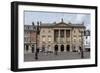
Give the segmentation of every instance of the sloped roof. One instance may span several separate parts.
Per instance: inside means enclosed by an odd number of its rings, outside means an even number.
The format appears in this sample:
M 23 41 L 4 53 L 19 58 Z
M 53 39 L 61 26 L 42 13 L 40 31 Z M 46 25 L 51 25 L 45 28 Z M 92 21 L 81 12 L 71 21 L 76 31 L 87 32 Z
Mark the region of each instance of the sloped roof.
M 60 22 L 56 23 L 58 22 L 48 23 L 41 23 L 43 22 L 38 23 L 40 28 L 53 28 L 57 27 L 62 28 L 67 28 L 72 27 L 76 28 L 80 27 L 81 28 L 85 28 L 84 23 L 78 24 L 74 24 L 69 22 L 67 23 L 63 21 L 63 17 Z M 35 31 L 37 29 L 37 25 L 24 25 L 24 27 L 28 27 L 32 28 L 30 27 L 34 28 Z M 28 28 L 28 30 L 29 30 L 29 29 Z
M 42 23 L 41 22 L 40 27 L 49 27 L 47 28 L 52 27 L 81 27 L 85 28 L 86 27 L 82 24 L 75 24 L 62 22 L 58 22 L 60 23 Z
M 35 24 L 34 26 L 32 25 L 24 25 L 24 31 L 28 31 L 26 30 L 31 31 L 36 31 L 37 28 Z

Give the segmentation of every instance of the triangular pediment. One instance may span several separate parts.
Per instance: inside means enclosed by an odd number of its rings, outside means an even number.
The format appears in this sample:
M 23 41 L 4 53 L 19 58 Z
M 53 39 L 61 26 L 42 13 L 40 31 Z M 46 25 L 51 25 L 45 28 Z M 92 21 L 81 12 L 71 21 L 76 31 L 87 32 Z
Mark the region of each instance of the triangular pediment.
M 63 23 L 58 23 L 54 26 L 71 26 L 69 24 Z
M 71 26 L 69 24 L 64 22 L 62 17 L 61 22 L 55 24 L 55 26 Z

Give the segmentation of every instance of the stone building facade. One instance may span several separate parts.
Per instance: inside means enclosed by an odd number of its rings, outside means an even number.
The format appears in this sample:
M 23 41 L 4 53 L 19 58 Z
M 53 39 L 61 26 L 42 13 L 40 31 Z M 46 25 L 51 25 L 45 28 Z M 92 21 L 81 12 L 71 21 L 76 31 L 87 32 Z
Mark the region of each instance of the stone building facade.
M 25 42 L 25 44 L 28 43 L 26 44 L 30 43 L 31 45 L 30 52 L 32 49 L 32 45 L 36 46 L 35 47 L 36 50 L 36 47 L 40 49 L 42 51 L 48 52 L 47 51 L 55 52 L 55 49 L 58 49 L 58 52 L 66 52 L 75 51 L 79 51 L 80 48 L 84 49 L 82 48 L 84 48 L 83 44 L 84 46 L 84 34 L 85 28 L 84 23 L 80 24 L 73 24 L 69 22 L 70 23 L 65 23 L 63 20 L 62 18 L 61 21 L 59 23 L 53 22 L 55 23 L 41 23 L 43 22 L 38 23 L 39 27 L 39 33 L 38 35 L 36 34 L 37 30 L 35 24 L 34 26 L 32 25 L 25 25 L 25 27 L 29 27 L 33 30 L 31 30 L 31 34 L 30 36 L 30 32 L 29 28 L 27 31 L 25 28 L 24 33 L 26 33 L 26 31 L 29 32 L 29 37 L 28 34 L 25 34 L 24 38 L 25 36 L 25 39 L 27 35 L 28 37 L 31 41 L 31 44 L 29 41 Z M 31 40 L 30 38 L 31 35 Z M 35 29 L 32 29 L 33 28 Z M 37 36 L 39 37 L 36 37 Z
M 62 18 L 61 22 L 57 23 L 56 22 L 49 24 L 51 23 L 40 23 L 40 32 L 39 36 L 40 36 L 39 48 L 42 49 L 42 48 L 44 49 L 45 47 L 45 51 L 53 51 L 54 53 L 56 47 L 58 50 L 58 52 L 62 52 L 73 51 L 79 51 L 80 48 L 84 48 L 83 44 L 84 46 L 83 40 L 84 42 L 84 34 L 83 34 L 85 30 L 85 27 L 83 23 L 81 24 L 77 24 L 65 23 Z

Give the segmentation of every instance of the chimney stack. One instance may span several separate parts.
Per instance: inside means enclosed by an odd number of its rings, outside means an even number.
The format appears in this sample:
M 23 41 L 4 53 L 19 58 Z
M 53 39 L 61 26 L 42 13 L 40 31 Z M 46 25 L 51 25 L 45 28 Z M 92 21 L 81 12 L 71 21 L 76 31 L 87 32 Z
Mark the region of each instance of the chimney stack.
M 33 27 L 34 26 L 34 22 L 32 22 Z

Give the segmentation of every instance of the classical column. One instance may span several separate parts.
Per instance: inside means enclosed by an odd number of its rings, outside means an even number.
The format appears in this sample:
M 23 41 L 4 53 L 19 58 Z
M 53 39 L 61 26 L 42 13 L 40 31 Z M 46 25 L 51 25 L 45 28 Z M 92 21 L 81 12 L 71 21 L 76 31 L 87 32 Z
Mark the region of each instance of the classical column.
M 66 28 L 64 31 L 64 50 L 66 53 L 66 44 L 67 46 L 66 41 Z
M 65 41 L 64 39 L 65 42 L 65 44 L 67 39 L 66 34 L 66 28 L 64 31 L 64 35 Z
M 58 31 L 58 36 L 59 42 L 60 44 L 60 28 Z
M 60 37 L 60 28 L 58 31 L 58 37 L 59 41 L 57 42 L 59 42 L 58 47 L 58 52 L 60 52 L 60 42 L 61 44 Z

